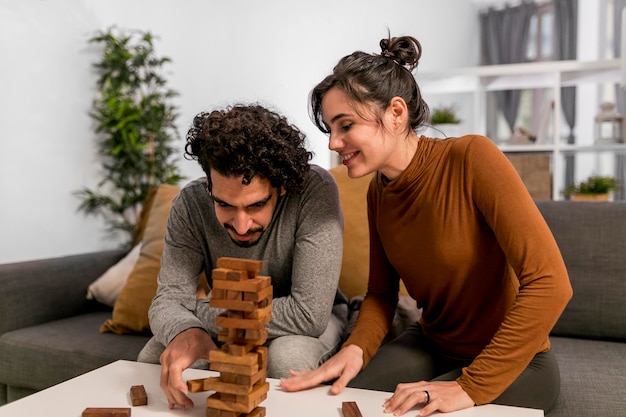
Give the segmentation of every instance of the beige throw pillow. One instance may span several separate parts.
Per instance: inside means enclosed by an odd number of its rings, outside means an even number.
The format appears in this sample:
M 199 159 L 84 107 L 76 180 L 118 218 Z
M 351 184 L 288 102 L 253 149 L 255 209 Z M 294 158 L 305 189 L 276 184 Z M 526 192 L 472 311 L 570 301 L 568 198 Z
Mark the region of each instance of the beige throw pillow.
M 139 259 L 141 244 L 138 244 L 123 258 L 119 262 L 112 266 L 102 275 L 91 284 L 88 288 L 86 298 L 90 300 L 94 299 L 103 304 L 113 307 L 118 297 L 134 267 L 138 259 Z

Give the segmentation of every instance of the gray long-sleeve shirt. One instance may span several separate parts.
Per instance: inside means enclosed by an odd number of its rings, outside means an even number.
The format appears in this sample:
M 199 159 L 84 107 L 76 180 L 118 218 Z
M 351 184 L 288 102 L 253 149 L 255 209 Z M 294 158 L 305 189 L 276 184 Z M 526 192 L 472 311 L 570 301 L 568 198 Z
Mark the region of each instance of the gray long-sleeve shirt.
M 227 232 L 216 218 L 213 201 L 206 191 L 206 178 L 200 178 L 186 185 L 173 202 L 168 221 L 164 248 L 158 280 L 158 289 L 149 311 L 151 330 L 158 341 L 166 345 L 180 332 L 193 327 L 205 328 L 213 337 L 220 331 L 214 320 L 223 309 L 211 308 L 209 300 L 196 300 L 196 293 L 199 274 L 205 269 L 211 286 L 210 273 L 219 257 L 234 257 L 263 260 L 265 265 L 260 274 L 272 276 L 273 298 L 271 320 L 268 326 L 269 338 L 295 334 L 317 337 L 325 330 L 329 320 L 338 285 L 342 256 L 342 232 L 343 222 L 336 183 L 330 174 L 322 168 L 312 165 L 303 191 L 297 194 L 289 193 L 280 197 L 271 221 L 257 244 L 251 247 L 240 247 L 232 242 Z

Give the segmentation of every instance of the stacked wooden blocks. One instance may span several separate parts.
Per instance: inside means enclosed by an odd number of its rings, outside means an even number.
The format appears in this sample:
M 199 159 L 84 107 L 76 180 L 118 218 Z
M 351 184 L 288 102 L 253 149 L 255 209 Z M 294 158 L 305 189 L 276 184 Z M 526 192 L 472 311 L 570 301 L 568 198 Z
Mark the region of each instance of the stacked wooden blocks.
M 216 325 L 222 328 L 217 340 L 224 343 L 221 349 L 211 351 L 209 355 L 210 370 L 221 372 L 220 376 L 187 381 L 190 392 L 216 391 L 207 398 L 206 417 L 265 417 L 265 408 L 257 406 L 266 398 L 270 384 L 266 382 L 267 368 L 267 348 L 263 346 L 268 334 L 265 326 L 271 319 L 272 289 L 270 276 L 258 276 L 263 266 L 262 261 L 233 258 L 218 258 L 216 267 L 212 272 L 213 283 L 210 300 L 211 306 L 227 310 L 216 318 Z

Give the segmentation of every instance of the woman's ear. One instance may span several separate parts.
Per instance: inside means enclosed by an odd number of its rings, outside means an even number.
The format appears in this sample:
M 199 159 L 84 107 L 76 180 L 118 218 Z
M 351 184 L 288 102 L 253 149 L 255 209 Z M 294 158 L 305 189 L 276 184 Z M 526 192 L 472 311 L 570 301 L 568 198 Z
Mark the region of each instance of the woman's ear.
M 407 124 L 408 116 L 408 109 L 405 101 L 400 97 L 396 97 L 398 96 L 392 98 L 388 107 L 393 125 L 397 129 L 405 129 Z

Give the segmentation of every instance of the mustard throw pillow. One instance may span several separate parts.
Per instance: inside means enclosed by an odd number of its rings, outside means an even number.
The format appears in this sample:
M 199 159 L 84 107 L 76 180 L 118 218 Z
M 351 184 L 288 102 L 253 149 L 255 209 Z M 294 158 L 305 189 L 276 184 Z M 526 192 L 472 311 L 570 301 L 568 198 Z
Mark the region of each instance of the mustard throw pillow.
M 369 277 L 369 233 L 367 209 L 367 190 L 374 174 L 369 174 L 363 177 L 353 179 L 349 177 L 345 166 L 341 165 L 328 170 L 334 177 L 339 190 L 340 201 L 344 218 L 343 245 L 343 256 L 339 287 L 349 298 L 360 295 L 364 295 L 367 291 L 367 285 Z M 401 281 L 399 295 L 408 295 L 404 285 Z
M 366 195 L 373 174 L 353 179 L 347 176 L 347 167 L 341 165 L 329 170 L 334 177 L 338 187 L 344 221 L 343 240 L 343 256 L 339 287 L 349 297 L 366 294 L 369 271 L 369 236 Z
M 149 212 L 141 243 L 140 255 L 132 271 L 113 308 L 112 318 L 106 321 L 100 328 L 101 333 L 110 332 L 121 334 L 150 334 L 148 315 L 148 310 L 157 290 L 157 277 L 160 267 L 160 261 L 164 246 L 164 238 L 166 230 L 167 220 L 171 207 L 172 201 L 179 191 L 179 187 L 172 185 L 162 184 L 157 190 Z

